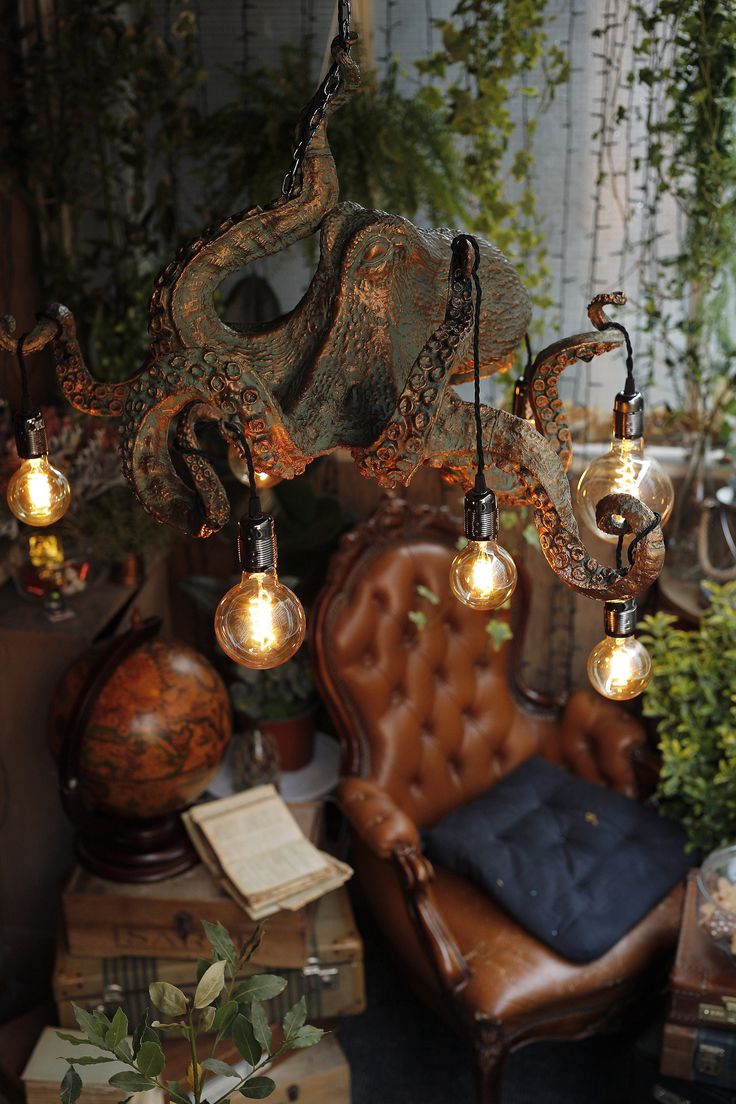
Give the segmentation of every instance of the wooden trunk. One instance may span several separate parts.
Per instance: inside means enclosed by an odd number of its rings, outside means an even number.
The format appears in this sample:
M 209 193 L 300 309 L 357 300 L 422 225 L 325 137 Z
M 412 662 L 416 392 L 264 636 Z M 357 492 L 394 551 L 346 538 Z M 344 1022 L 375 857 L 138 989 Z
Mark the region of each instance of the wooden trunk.
M 346 887 L 342 887 L 317 901 L 314 922 L 309 935 L 307 960 L 300 966 L 285 965 L 278 956 L 276 944 L 267 929 L 263 947 L 263 962 L 250 964 L 245 973 L 274 972 L 286 978 L 288 984 L 285 992 L 269 1004 L 270 1019 L 275 1023 L 302 994 L 306 996 L 309 1020 L 327 1019 L 360 1013 L 365 1007 L 362 941 L 356 927 Z M 165 980 L 191 995 L 195 987 L 195 968 L 192 960 L 136 957 L 132 956 L 101 957 L 69 955 L 61 944 L 57 953 L 53 979 L 54 997 L 57 1003 L 59 1022 L 64 1026 L 74 1027 L 76 1022 L 69 1002 L 73 1001 L 90 1011 L 100 1010 L 112 1015 L 117 1007 L 122 1007 L 131 1022 L 137 1022 L 148 1003 L 148 986 L 152 980 Z
M 204 935 L 201 921 L 220 922 L 228 929 L 235 940 L 243 942 L 255 932 L 257 925 L 223 889 L 203 865 L 199 864 L 184 874 L 151 884 L 130 884 L 107 881 L 77 867 L 63 891 L 63 911 L 68 952 L 75 956 L 107 958 L 123 956 L 196 960 L 210 954 L 210 946 Z M 253 964 L 261 966 L 277 962 L 284 968 L 302 968 L 307 962 L 315 907 L 313 903 L 295 912 L 283 910 L 268 919 L 266 936 L 253 957 Z M 291 807 L 305 835 L 317 843 L 321 828 L 321 806 L 313 804 Z

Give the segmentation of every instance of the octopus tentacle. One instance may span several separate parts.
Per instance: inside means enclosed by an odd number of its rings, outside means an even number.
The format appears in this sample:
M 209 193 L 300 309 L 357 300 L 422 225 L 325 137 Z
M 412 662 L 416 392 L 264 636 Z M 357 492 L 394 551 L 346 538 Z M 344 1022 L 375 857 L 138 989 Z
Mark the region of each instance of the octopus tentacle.
M 204 399 L 194 387 L 174 394 L 163 394 L 129 425 L 128 431 L 121 434 L 121 452 L 124 472 L 145 509 L 160 522 L 171 526 L 188 534 L 202 538 L 210 536 L 225 524 L 221 517 L 216 517 L 209 497 L 200 497 L 201 484 L 196 491 L 186 485 L 174 467 L 168 445 L 169 428 L 173 420 L 186 408 Z M 190 458 L 199 475 L 200 466 L 193 463 L 199 458 Z M 207 472 L 202 478 L 207 481 Z M 211 492 L 205 489 L 205 495 Z
M 42 316 L 24 339 L 24 352 L 28 354 L 38 352 L 51 343 L 58 329 L 56 322 L 52 318 Z M 16 353 L 19 337 L 15 318 L 8 314 L 0 317 L 0 350 L 13 354 Z
M 535 358 L 529 390 L 529 402 L 534 418 L 536 428 L 553 446 L 564 469 L 568 469 L 572 460 L 572 439 L 566 411 L 558 389 L 559 378 L 565 368 L 579 360 L 590 361 L 594 357 L 615 349 L 624 342 L 620 331 L 613 330 L 604 337 L 596 333 L 577 334 L 554 343 L 542 350 Z
M 614 325 L 613 321 L 608 317 L 603 309 L 607 305 L 624 306 L 627 302 L 627 297 L 623 292 L 619 291 L 602 293 L 594 297 L 589 304 L 587 309 L 588 317 L 595 328 L 600 331 L 605 329 Z
M 59 304 L 52 304 L 47 311 L 59 326 L 52 341 L 57 380 L 66 400 L 78 410 L 91 415 L 117 417 L 121 415 L 132 384 L 138 376 L 126 381 L 114 383 L 97 381 L 90 373 L 85 363 L 77 337 L 74 317 L 67 308 Z
M 632 564 L 628 569 L 620 570 L 602 565 L 589 554 L 582 543 L 573 513 L 568 480 L 551 444 L 532 427 L 507 412 L 484 407 L 482 413 L 484 450 L 489 463 L 514 476 L 521 488 L 519 500 L 532 508 L 543 554 L 553 571 L 566 585 L 587 596 L 601 600 L 636 597 L 656 579 L 664 560 L 664 545 L 660 527 L 656 525 L 638 542 Z M 426 447 L 432 463 L 446 467 L 467 489 L 472 485 L 476 461 L 474 446 L 474 407 L 449 392 Z M 628 495 L 610 495 L 599 503 L 598 524 L 603 530 L 614 524 L 613 515 L 623 517 L 634 536 L 643 533 L 655 520 L 655 515 L 638 500 Z
M 55 361 L 57 380 L 67 401 L 77 409 L 85 413 L 101 416 L 121 416 L 132 380 L 115 383 L 97 381 L 91 374 L 86 366 L 76 332 L 76 324 L 72 314 L 63 304 L 51 303 L 39 318 L 37 324 L 24 340 L 24 352 L 29 353 L 37 352 L 51 344 Z M 0 322 L 0 349 L 15 353 L 17 345 L 15 318 L 7 314 Z
M 407 484 L 418 467 L 422 464 L 425 448 L 424 441 L 429 434 L 441 408 L 445 392 L 452 381 L 452 371 L 458 348 L 470 333 L 474 317 L 470 281 L 453 282 L 444 320 L 428 339 L 414 362 L 404 387 L 398 398 L 393 414 L 380 437 L 366 449 L 352 449 L 352 455 L 361 474 L 368 478 L 375 478 L 380 485 L 392 490 L 399 483 Z
M 230 517 L 230 509 L 227 495 L 213 466 L 207 457 L 198 451 L 197 424 L 207 421 L 214 421 L 219 423 L 221 416 L 217 408 L 208 403 L 196 402 L 184 408 L 178 421 L 175 437 L 175 447 L 185 466 L 192 482 L 208 527 L 214 532 L 224 527 Z
M 169 353 L 177 342 L 187 347 L 208 346 L 229 343 L 235 348 L 243 339 L 222 321 L 215 307 L 214 292 L 227 275 L 240 271 L 254 260 L 268 256 L 312 234 L 320 225 L 326 213 L 336 205 L 339 191 L 335 165 L 326 136 L 326 117 L 359 82 L 360 70 L 335 39 L 332 52 L 341 68 L 341 88 L 328 105 L 326 113 L 309 144 L 303 161 L 301 184 L 290 197 L 280 197 L 264 208 L 256 206 L 231 215 L 182 247 L 174 259 L 156 278 L 150 304 L 149 330 L 156 355 Z

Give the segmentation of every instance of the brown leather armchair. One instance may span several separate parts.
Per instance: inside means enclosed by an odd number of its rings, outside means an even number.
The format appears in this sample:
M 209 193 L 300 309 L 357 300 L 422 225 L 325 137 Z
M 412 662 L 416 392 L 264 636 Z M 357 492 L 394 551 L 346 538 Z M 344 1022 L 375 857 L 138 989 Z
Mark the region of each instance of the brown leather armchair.
M 515 679 L 528 593 L 522 576 L 513 603 L 514 640 L 494 653 L 485 627 L 489 616 L 463 607 L 451 594 L 447 578 L 459 526 L 446 512 L 389 501 L 368 521 L 344 538 L 312 616 L 312 646 L 320 688 L 342 740 L 346 775 L 340 786 L 340 805 L 353 830 L 353 860 L 358 879 L 386 937 L 418 993 L 475 1043 L 479 1101 L 497 1101 L 503 1060 L 512 1049 L 540 1038 L 574 1038 L 617 1027 L 652 982 L 652 973 L 676 942 L 682 899 L 678 886 L 608 953 L 587 965 L 572 964 L 538 942 L 472 883 L 430 863 L 422 856 L 419 831 L 480 794 L 531 754 L 541 754 L 589 780 L 633 796 L 638 792 L 635 753 L 644 740 L 640 725 L 621 709 L 588 691 L 574 694 L 559 718 L 534 713 Z M 407 614 L 421 608 L 427 619 L 423 630 Z M 437 606 L 417 593 L 421 585 L 440 598 Z

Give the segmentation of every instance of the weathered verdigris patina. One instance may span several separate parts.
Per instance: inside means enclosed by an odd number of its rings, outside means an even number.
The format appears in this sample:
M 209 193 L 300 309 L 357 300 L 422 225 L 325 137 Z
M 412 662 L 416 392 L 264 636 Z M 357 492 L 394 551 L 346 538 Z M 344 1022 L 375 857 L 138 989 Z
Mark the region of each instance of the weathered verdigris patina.
M 310 461 L 339 447 L 350 449 L 361 472 L 388 488 L 407 484 L 420 465 L 436 466 L 467 489 L 475 472 L 473 407 L 459 398 L 452 385 L 472 377 L 472 308 L 469 273 L 457 270 L 447 285 L 454 231 L 419 229 L 403 218 L 338 201 L 337 175 L 327 139 L 325 116 L 304 157 L 300 184 L 292 196 L 230 216 L 185 246 L 156 279 L 150 303 L 150 352 L 139 374 L 124 383 L 96 382 L 85 366 L 70 311 L 54 304 L 23 344 L 27 353 L 52 342 L 62 393 L 79 411 L 120 418 L 122 467 L 142 505 L 161 522 L 203 538 L 223 527 L 230 513 L 226 495 L 208 459 L 197 452 L 196 423 L 213 420 L 229 442 L 238 431 L 247 437 L 258 470 L 288 479 L 304 471 Z M 554 571 L 568 586 L 599 599 L 635 596 L 656 578 L 663 560 L 662 534 L 656 526 L 639 542 L 632 566 L 620 571 L 599 565 L 581 544 L 565 471 L 571 459 L 570 433 L 556 382 L 562 370 L 577 359 L 587 359 L 618 346 L 622 339 L 603 314 L 602 305 L 626 301 L 616 294 L 595 299 L 590 314 L 597 331 L 557 342 L 538 355 L 529 393 L 535 425 L 496 408 L 483 408 L 485 453 L 491 482 L 501 498 L 531 506 L 544 555 Z M 260 325 L 234 326 L 219 318 L 214 295 L 224 278 L 319 231 L 321 259 L 302 302 L 282 318 Z M 494 246 L 481 240 L 479 275 L 483 289 L 479 352 L 484 376 L 509 367 L 530 321 L 530 300 L 512 265 Z M 613 514 L 622 515 L 636 534 L 655 520 L 649 510 L 629 495 L 606 498 L 598 522 L 606 528 Z M 359 80 L 357 67 L 336 42 L 332 49 L 342 75 L 341 89 L 327 110 L 339 104 Z M 13 319 L 0 323 L 0 348 L 15 350 Z M 169 430 L 178 425 L 179 470 L 171 459 Z

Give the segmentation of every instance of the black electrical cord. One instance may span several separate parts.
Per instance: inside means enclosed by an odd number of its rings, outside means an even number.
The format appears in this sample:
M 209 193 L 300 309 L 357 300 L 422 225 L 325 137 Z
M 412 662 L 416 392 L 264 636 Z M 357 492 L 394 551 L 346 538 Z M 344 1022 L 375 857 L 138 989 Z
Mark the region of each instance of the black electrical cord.
M 249 487 L 249 518 L 263 517 L 261 504 L 257 489 L 257 482 L 250 447 L 246 437 L 241 428 L 233 422 L 225 421 L 221 423 L 236 437 L 243 453 L 248 471 Z M 210 461 L 215 458 L 205 450 L 181 445 L 176 446 L 178 454 L 200 456 Z M 202 426 L 215 423 L 211 422 L 202 422 L 195 426 L 195 433 L 201 424 Z
M 488 490 L 484 474 L 485 462 L 483 443 L 480 392 L 480 330 L 482 291 L 478 271 L 480 263 L 480 248 L 475 236 L 462 234 L 456 237 L 452 242 L 453 253 L 464 243 L 473 250 L 473 262 L 469 277 L 473 283 L 475 292 L 473 338 L 474 407 L 476 438 L 477 468 L 475 482 L 475 490 L 480 492 Z
M 16 348 L 16 354 L 18 362 L 21 387 L 21 399 L 20 414 L 25 417 L 31 416 L 34 412 L 31 405 L 30 392 L 28 375 L 23 347 L 25 342 L 29 335 L 29 332 L 24 332 L 19 339 Z
M 637 390 L 634 374 L 633 363 L 633 349 L 631 340 L 627 329 L 623 324 L 616 322 L 610 322 L 609 326 L 619 331 L 623 334 L 627 351 L 626 364 L 627 378 L 624 386 L 623 395 L 630 396 L 636 394 Z
M 661 516 L 656 510 L 652 522 L 636 535 L 629 546 L 627 555 L 628 555 L 629 566 L 633 565 L 635 550 L 639 543 L 660 524 Z

